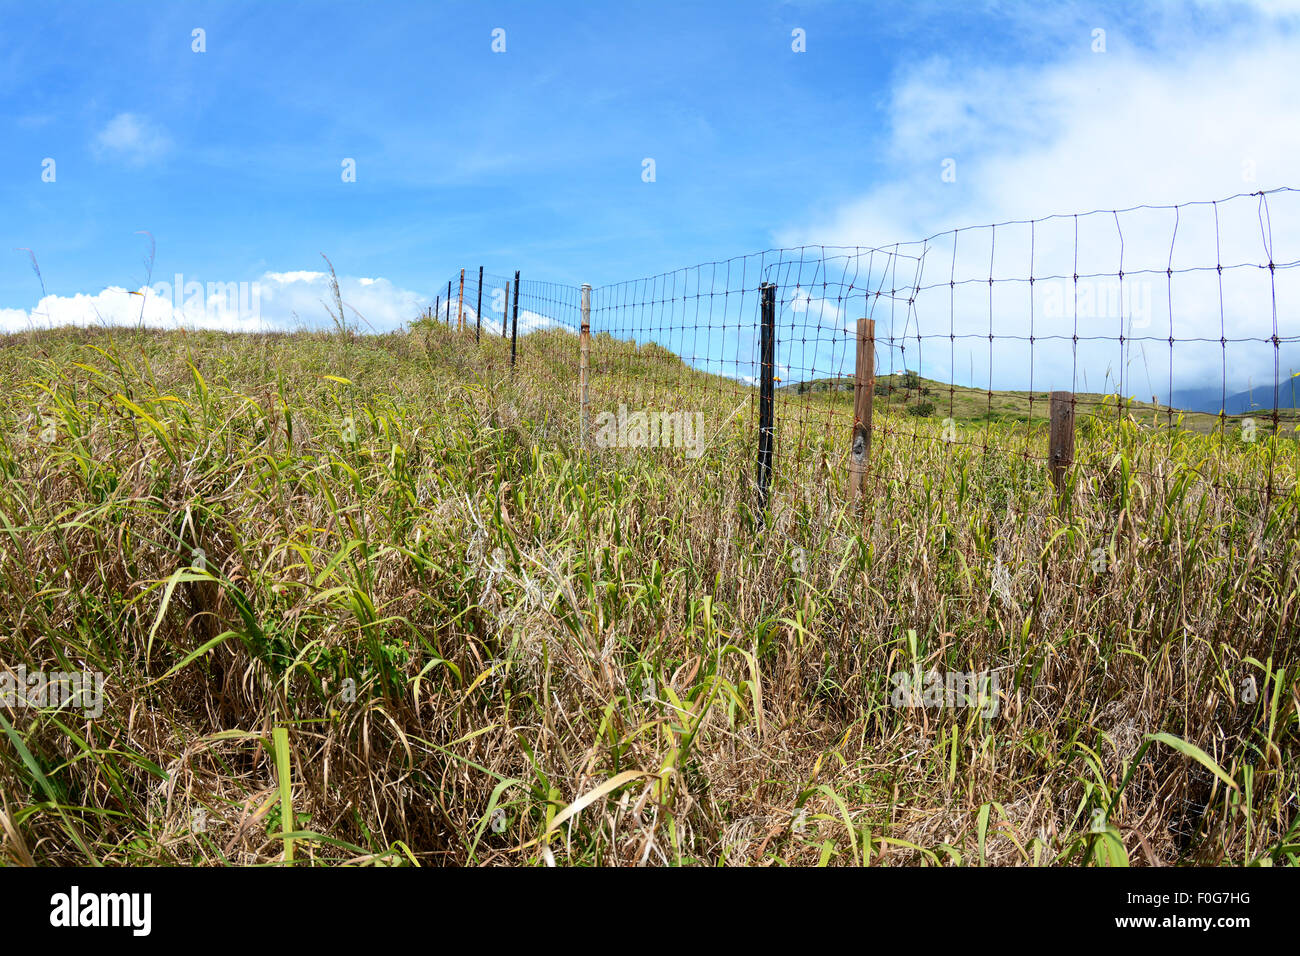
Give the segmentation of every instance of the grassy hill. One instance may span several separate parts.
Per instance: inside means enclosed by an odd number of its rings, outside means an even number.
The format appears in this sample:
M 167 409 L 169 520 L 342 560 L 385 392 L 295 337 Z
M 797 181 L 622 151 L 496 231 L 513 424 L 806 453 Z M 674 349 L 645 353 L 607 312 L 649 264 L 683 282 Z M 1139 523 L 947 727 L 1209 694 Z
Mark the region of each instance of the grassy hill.
M 941 441 L 942 420 L 882 406 L 863 506 L 848 507 L 844 394 L 781 390 L 775 476 L 766 517 L 756 511 L 754 389 L 689 369 L 664 349 L 593 339 L 592 414 L 619 407 L 700 413 L 707 441 L 696 457 L 676 447 L 599 447 L 577 427 L 575 337 L 561 331 L 525 335 L 513 372 L 507 343 L 419 323 L 408 332 L 376 337 L 69 330 L 8 337 L 0 343 L 0 676 L 88 673 L 103 679 L 99 704 L 0 700 L 0 852 L 14 864 L 930 864 L 1298 863 L 1300 556 L 1295 444 L 1145 430 L 1140 410 L 1081 422 L 1069 503 L 1058 506 L 1015 395 L 994 396 L 1008 423 L 987 419 L 987 394 L 962 394 L 961 443 Z
M 921 408 L 933 417 L 951 417 L 958 422 L 1026 423 L 1047 421 L 1050 413 L 1050 392 L 1043 391 L 978 389 L 948 384 L 918 376 L 895 373 L 877 376 L 875 395 L 876 405 L 895 406 L 904 411 Z M 1144 427 L 1169 427 L 1173 425 L 1207 435 L 1221 427 L 1219 415 L 1174 408 L 1154 400 L 1149 402 L 1129 397 L 1118 403 L 1115 394 L 1076 392 L 1077 414 L 1116 416 L 1121 410 Z M 853 377 L 826 377 L 782 386 L 783 390 L 798 394 L 828 398 L 845 396 L 850 402 L 854 384 Z M 1229 430 L 1239 430 L 1244 419 L 1251 418 L 1259 428 L 1271 429 L 1272 409 L 1256 408 L 1223 417 Z M 1295 426 L 1300 423 L 1300 412 L 1293 408 L 1279 409 L 1279 433 L 1294 438 Z M 1236 407 L 1243 403 L 1234 401 L 1228 407 Z

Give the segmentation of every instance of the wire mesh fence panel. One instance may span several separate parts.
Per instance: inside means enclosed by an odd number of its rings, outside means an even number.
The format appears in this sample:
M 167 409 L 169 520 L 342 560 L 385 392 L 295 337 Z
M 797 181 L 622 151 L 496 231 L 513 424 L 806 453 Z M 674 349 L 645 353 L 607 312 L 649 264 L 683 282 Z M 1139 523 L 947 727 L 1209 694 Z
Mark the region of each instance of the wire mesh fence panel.
M 1181 481 L 1224 508 L 1254 508 L 1294 492 L 1297 476 L 1297 371 L 1300 367 L 1300 192 L 1285 188 L 1213 201 L 1095 211 L 952 229 L 919 241 L 874 247 L 808 246 L 769 250 L 598 287 L 591 291 L 588 391 L 593 448 L 680 458 L 683 477 L 700 467 L 731 470 L 740 496 L 755 504 L 762 366 L 761 291 L 773 288 L 775 344 L 771 363 L 773 500 L 846 499 L 856 388 L 871 391 L 867 494 L 886 498 L 899 488 L 928 489 L 945 472 L 970 470 L 973 478 L 1048 492 L 1050 393 L 1067 392 L 1078 438 L 1072 454 L 1075 480 L 1107 494 L 1117 480 Z M 520 371 L 569 390 L 577 407 L 582 288 L 524 277 L 512 294 L 510 277 L 483 275 L 484 330 L 499 334 L 518 323 Z M 857 377 L 861 318 L 873 322 L 874 381 L 864 387 Z M 479 294 L 478 270 L 466 270 L 466 288 Z M 461 302 L 442 307 L 453 317 Z

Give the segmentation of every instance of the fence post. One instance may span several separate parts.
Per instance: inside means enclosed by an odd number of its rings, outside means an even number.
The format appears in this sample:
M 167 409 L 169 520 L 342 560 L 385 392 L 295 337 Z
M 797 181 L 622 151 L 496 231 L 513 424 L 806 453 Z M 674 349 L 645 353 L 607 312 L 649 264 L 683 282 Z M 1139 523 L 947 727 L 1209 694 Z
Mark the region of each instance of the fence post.
M 589 417 L 589 363 L 590 341 L 590 304 L 591 288 L 590 284 L 584 283 L 581 288 L 580 372 L 580 436 L 583 446 L 587 443 Z
M 760 514 L 765 516 L 768 500 L 772 466 L 774 439 L 774 382 L 775 348 L 775 309 L 776 285 L 772 283 L 764 283 L 760 286 L 761 304 L 759 442 L 757 469 Z
M 1075 436 L 1074 427 L 1074 396 L 1072 392 L 1064 391 L 1052 391 L 1050 398 L 1050 446 L 1049 465 L 1053 481 L 1058 495 L 1064 496 L 1067 472 L 1074 459 Z
M 450 279 L 448 283 L 447 296 L 448 305 L 447 324 L 450 329 L 450 307 L 452 283 Z
M 514 295 L 512 324 L 511 337 L 511 369 L 515 368 L 517 349 L 517 327 L 520 292 L 520 272 L 517 270 L 515 274 L 514 285 L 515 294 Z
M 849 466 L 849 498 L 850 504 L 865 495 L 864 481 L 869 467 L 875 378 L 874 367 L 874 320 L 860 317 L 857 322 L 856 355 L 854 390 L 854 421 L 852 433 Z
M 483 276 L 484 268 L 480 265 L 479 272 L 478 289 L 476 311 L 476 343 L 480 340 L 481 332 L 481 310 L 482 294 Z
M 435 305 L 434 310 L 432 315 L 433 321 L 437 322 L 436 321 L 437 316 L 440 312 L 440 296 L 435 295 Z
M 464 267 L 460 271 L 458 299 L 457 320 L 457 331 L 463 331 L 463 304 L 464 282 Z
M 502 338 L 505 339 L 507 334 L 510 303 L 511 287 L 509 278 L 505 284 L 505 296 L 504 301 L 501 327 L 502 331 Z

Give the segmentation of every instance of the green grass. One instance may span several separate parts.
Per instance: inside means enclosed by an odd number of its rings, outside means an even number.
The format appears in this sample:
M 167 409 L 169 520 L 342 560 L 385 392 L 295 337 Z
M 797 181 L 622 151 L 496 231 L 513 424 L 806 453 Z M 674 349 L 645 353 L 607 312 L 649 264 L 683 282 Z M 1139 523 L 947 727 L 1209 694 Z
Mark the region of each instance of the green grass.
M 942 421 L 879 405 L 865 506 L 846 505 L 847 396 L 779 391 L 776 475 L 767 519 L 756 514 L 754 390 L 686 369 L 664 350 L 593 338 L 591 406 L 702 412 L 705 452 L 585 447 L 576 429 L 576 339 L 560 331 L 524 336 L 513 375 L 506 343 L 424 324 L 384 337 L 65 331 L 8 337 L 0 354 L 0 660 L 7 670 L 97 671 L 106 677 L 102 716 L 54 707 L 0 707 L 0 839 L 9 864 L 870 864 L 1294 864 L 1300 854 L 1296 617 L 1300 601 L 1295 441 L 1147 425 L 1142 408 L 1081 419 L 1068 505 L 1059 507 L 1044 471 L 1041 423 L 987 421 L 975 394 L 950 443 Z M 894 674 L 996 671 L 998 710 L 892 706 Z

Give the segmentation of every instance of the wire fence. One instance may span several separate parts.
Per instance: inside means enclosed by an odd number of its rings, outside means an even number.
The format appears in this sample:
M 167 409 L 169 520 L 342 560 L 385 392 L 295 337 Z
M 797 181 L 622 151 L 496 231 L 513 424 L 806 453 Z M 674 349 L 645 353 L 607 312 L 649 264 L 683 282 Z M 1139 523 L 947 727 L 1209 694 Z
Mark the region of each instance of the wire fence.
M 894 455 L 893 469 L 871 468 L 875 480 L 924 482 L 943 456 L 974 456 L 1043 469 L 1049 464 L 1050 392 L 1066 392 L 1081 435 L 1076 469 L 1111 469 L 1118 446 L 1132 457 L 1127 466 L 1153 479 L 1169 478 L 1172 462 L 1193 463 L 1198 481 L 1231 493 L 1269 500 L 1296 489 L 1300 351 L 1300 190 L 1281 188 L 1210 201 L 1097 211 L 952 229 L 919 241 L 875 247 L 807 246 L 769 250 L 593 288 L 590 293 L 588 399 L 595 446 L 657 448 L 685 445 L 687 453 L 752 448 L 759 456 L 748 480 L 764 498 L 764 470 L 790 486 L 822 477 L 847 483 L 851 436 L 864 426 L 861 392 L 867 391 L 866 439 L 876 454 Z M 516 350 L 528 350 L 527 334 L 546 328 L 582 331 L 582 287 L 471 270 L 456 276 L 435 308 L 440 321 L 510 338 Z M 571 350 L 573 380 L 580 378 L 578 343 Z

